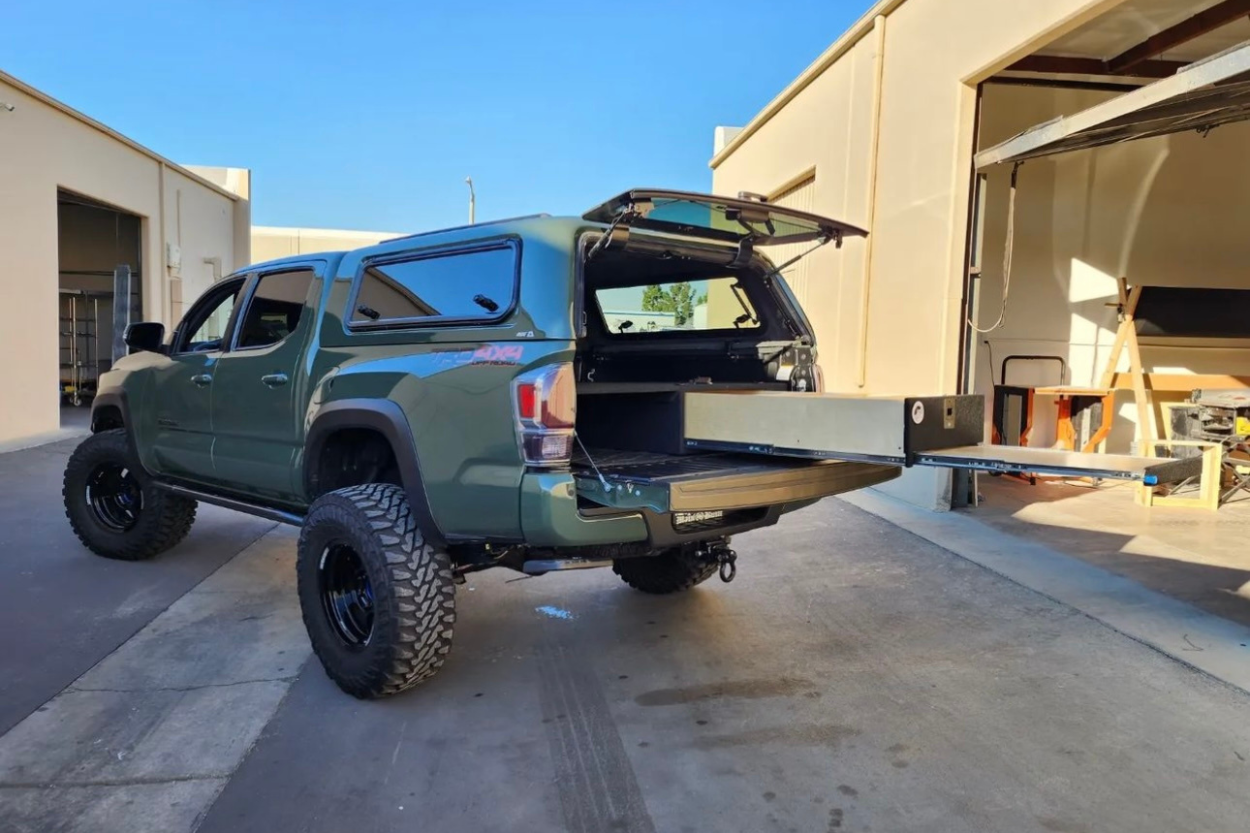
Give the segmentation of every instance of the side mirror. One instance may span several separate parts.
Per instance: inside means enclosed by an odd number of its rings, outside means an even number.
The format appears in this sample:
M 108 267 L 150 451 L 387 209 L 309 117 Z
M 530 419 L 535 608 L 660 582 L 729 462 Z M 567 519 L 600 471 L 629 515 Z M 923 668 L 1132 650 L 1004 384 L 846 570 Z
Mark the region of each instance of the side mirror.
M 128 325 L 125 332 L 124 341 L 132 352 L 144 351 L 162 353 L 165 332 L 165 328 L 163 324 L 156 322 L 141 322 Z

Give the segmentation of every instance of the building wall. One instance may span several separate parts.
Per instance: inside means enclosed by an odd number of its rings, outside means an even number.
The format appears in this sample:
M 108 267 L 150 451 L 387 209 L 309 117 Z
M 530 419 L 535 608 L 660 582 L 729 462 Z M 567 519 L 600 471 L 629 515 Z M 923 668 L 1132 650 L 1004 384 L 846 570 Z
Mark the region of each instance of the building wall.
M 10 359 L 0 362 L 0 387 L 5 405 L 0 411 L 0 443 L 49 432 L 60 425 L 55 383 L 58 378 L 58 188 L 67 189 L 142 217 L 142 242 L 144 317 L 171 325 L 164 255 L 165 230 L 171 235 L 177 223 L 177 195 L 181 193 L 184 266 L 192 283 L 204 282 L 202 257 L 213 256 L 232 263 L 240 246 L 245 251 L 249 240 L 235 237 L 232 220 L 238 204 L 234 197 L 179 172 L 177 167 L 47 99 L 17 80 L 0 73 L 0 100 L 14 105 L 14 111 L 0 110 L 0 298 L 0 352 Z
M 997 379 L 1002 358 L 1011 354 L 1059 355 L 1067 360 L 1072 384 L 1097 385 L 1107 362 L 1117 325 L 1114 307 L 1119 276 L 1144 285 L 1250 288 L 1250 235 L 1245 233 L 1245 218 L 1250 215 L 1250 167 L 1245 160 L 1250 123 L 1221 126 L 1204 137 L 1188 132 L 1036 160 L 1021 167 L 1018 180 L 1011 288 L 1003 326 L 982 336 L 976 362 L 977 391 L 991 391 L 991 353 Z M 1039 123 L 1093 106 L 1114 94 L 990 84 L 983 93 L 981 147 L 989 147 Z M 1250 374 L 1250 343 L 1142 339 L 1142 357 L 1147 371 Z M 989 328 L 1000 312 L 1010 166 L 989 168 L 979 325 Z M 1137 420 L 1131 394 L 1123 391 L 1109 450 L 1130 452 Z M 1016 363 L 1009 380 L 1019 384 L 1054 383 L 1054 369 Z M 1038 401 L 1034 441 L 1053 442 L 1053 405 Z M 1120 357 L 1120 369 L 1128 370 L 1127 356 Z
M 235 203 L 216 192 L 204 188 L 187 176 L 172 169 L 166 169 L 164 176 L 165 238 L 180 248 L 180 266 L 165 268 L 166 280 L 162 282 L 164 315 L 162 319 L 169 326 L 177 323 L 191 303 L 224 274 L 230 273 L 234 264 L 241 259 L 246 261 L 249 247 L 248 237 L 235 246 Z
M 1035 0 L 1029 3 L 1005 3 L 1000 0 L 885 0 L 867 14 L 822 60 L 804 76 L 813 80 L 763 124 L 749 125 L 713 162 L 713 189 L 728 195 L 743 190 L 772 194 L 806 171 L 815 170 L 814 209 L 870 229 L 870 241 L 851 241 L 839 252 L 822 250 L 812 264 L 808 312 L 816 327 L 822 364 L 831 389 L 875 394 L 953 392 L 957 387 L 965 249 L 976 105 L 976 84 L 1022 55 L 1117 4 L 1116 0 Z M 949 480 L 942 472 L 911 472 L 892 488 L 923 505 L 943 505 Z
M 374 245 L 384 240 L 401 236 L 405 233 L 342 230 L 253 226 L 251 230 L 251 244 L 254 262 L 258 263 L 289 256 L 329 251 L 344 251 Z
M 793 184 L 811 177 L 811 210 L 866 227 L 875 48 L 871 38 L 864 38 L 807 87 L 799 95 L 713 170 L 713 191 L 732 196 L 743 190 L 772 196 L 784 192 Z M 856 334 L 866 242 L 852 237 L 838 250 L 829 245 L 810 254 L 803 306 L 816 331 L 821 363 L 831 390 L 855 390 L 857 338 Z M 769 252 L 774 259 L 783 253 Z

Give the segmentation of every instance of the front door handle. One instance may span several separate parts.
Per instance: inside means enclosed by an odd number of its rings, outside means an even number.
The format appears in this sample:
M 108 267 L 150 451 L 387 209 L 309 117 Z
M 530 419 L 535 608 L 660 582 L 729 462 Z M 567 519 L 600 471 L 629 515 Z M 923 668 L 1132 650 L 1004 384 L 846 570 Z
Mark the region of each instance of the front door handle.
M 261 377 L 262 383 L 271 388 L 275 388 L 284 385 L 288 382 L 288 377 L 285 373 L 277 372 L 279 373 L 268 374 Z
M 205 373 L 191 377 L 191 381 L 198 387 L 204 387 L 211 383 L 213 375 Z

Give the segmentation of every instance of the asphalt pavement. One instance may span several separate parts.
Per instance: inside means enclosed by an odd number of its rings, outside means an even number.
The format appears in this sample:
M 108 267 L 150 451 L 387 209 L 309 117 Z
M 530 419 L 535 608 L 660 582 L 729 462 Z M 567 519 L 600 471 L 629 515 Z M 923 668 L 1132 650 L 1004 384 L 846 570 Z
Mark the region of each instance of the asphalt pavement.
M 0 701 L 0 829 L 19 831 L 568 831 L 1068 831 L 1243 831 L 1250 770 L 1250 695 L 1057 600 L 1004 577 L 843 501 L 829 500 L 737 540 L 739 578 L 728 586 L 714 579 L 687 594 L 653 598 L 632 591 L 605 569 L 525 579 L 503 571 L 478 574 L 459 590 L 454 654 L 438 677 L 405 695 L 371 703 L 338 693 L 309 653 L 293 596 L 293 531 L 207 508 L 183 546 L 146 564 L 111 563 L 90 556 L 75 542 L 60 513 L 59 478 L 67 448 L 53 446 L 0 456 Z
M 78 543 L 65 518 L 61 495 L 61 481 L 67 458 L 80 440 L 74 439 L 0 455 L 0 735 L 7 731 L 144 627 L 159 613 L 275 525 L 213 507 L 200 506 L 194 534 L 163 558 L 143 563 L 124 563 L 93 557 Z

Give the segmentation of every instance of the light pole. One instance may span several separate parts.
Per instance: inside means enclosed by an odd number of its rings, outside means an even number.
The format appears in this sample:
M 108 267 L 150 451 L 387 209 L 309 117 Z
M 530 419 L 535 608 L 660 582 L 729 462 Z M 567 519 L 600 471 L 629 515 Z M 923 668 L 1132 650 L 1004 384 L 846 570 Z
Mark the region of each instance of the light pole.
M 469 201 L 469 224 L 475 224 L 475 194 L 473 182 L 471 176 L 470 177 L 466 177 L 465 182 L 468 186 L 470 194 Z

